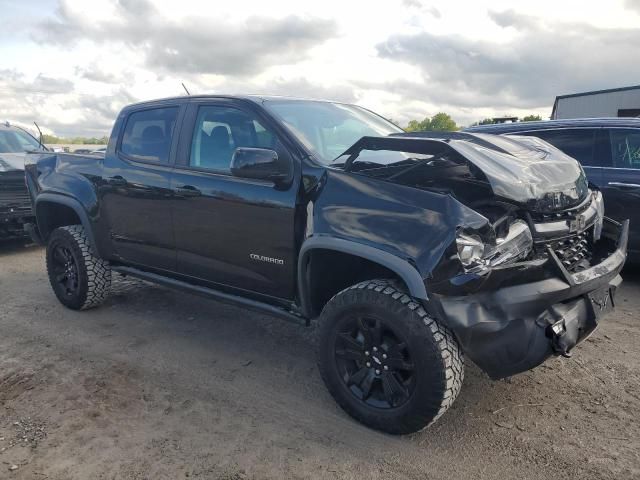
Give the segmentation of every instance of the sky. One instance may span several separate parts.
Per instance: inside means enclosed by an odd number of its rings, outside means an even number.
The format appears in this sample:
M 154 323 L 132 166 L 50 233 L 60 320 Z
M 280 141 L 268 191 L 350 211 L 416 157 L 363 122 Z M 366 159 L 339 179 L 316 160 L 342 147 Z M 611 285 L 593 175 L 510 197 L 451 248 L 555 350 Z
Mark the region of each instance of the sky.
M 0 0 L 0 120 L 28 125 L 37 120 L 45 132 L 67 137 L 108 135 L 119 109 L 132 102 L 185 94 L 182 83 L 194 94 L 217 93 L 257 93 L 320 98 L 359 104 L 405 125 L 412 119 L 420 119 L 447 111 L 459 125 L 468 125 L 485 117 L 536 114 L 548 119 L 555 95 L 640 84 L 640 0 L 491 0 L 367 0 L 326 0 L 309 2 L 302 0 L 165 1 L 131 0 Z

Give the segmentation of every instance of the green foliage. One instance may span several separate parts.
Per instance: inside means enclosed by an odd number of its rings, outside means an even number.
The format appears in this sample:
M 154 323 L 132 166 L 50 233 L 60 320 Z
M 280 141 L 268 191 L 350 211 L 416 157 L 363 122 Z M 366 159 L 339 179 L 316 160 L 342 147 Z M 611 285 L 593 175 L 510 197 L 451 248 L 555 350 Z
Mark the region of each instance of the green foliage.
M 519 120 L 523 122 L 534 121 L 541 121 L 542 119 L 543 118 L 539 115 L 528 115 L 524 117 Z
M 471 126 L 485 125 L 489 125 L 498 123 L 497 121 L 492 118 L 486 118 L 482 120 L 477 122 L 472 123 Z
M 406 132 L 427 131 L 457 131 L 459 128 L 451 116 L 443 112 L 439 112 L 431 118 L 427 117 L 422 121 L 414 120 L 410 121 L 405 129 Z
M 54 135 L 43 134 L 43 144 L 74 144 L 97 145 L 104 145 L 108 144 L 109 136 L 104 136 L 100 138 L 90 137 L 92 138 L 84 137 L 80 137 L 66 138 L 58 137 Z
M 486 118 L 478 122 L 474 122 L 471 126 L 484 125 L 488 125 L 502 123 L 496 118 Z M 538 115 L 528 115 L 524 117 L 518 120 L 522 122 L 535 121 L 541 121 L 542 117 Z
M 430 130 L 437 131 L 455 131 L 459 130 L 459 128 L 454 120 L 446 113 L 441 112 L 433 116 L 431 120 Z

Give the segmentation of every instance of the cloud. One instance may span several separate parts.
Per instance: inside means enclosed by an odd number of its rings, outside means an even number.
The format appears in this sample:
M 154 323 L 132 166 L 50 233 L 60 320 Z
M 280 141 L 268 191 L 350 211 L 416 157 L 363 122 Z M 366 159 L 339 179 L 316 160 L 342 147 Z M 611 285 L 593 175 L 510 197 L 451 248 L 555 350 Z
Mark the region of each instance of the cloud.
M 495 109 L 538 108 L 552 103 L 556 95 L 637 83 L 637 66 L 640 62 L 640 49 L 636 48 L 640 40 L 640 29 L 609 29 L 574 23 L 546 22 L 508 10 L 504 12 L 490 12 L 490 18 L 501 27 L 515 29 L 516 33 L 512 40 L 505 43 L 486 39 L 473 39 L 458 35 L 436 35 L 428 32 L 394 35 L 376 47 L 380 57 L 417 66 L 423 78 L 420 82 L 403 80 L 383 83 L 380 88 L 390 89 L 408 99 L 419 99 L 440 105 L 467 108 L 491 107 Z
M 31 81 L 27 80 L 22 73 L 12 69 L 0 69 L 0 90 L 3 96 L 12 95 L 21 96 L 39 94 L 46 94 L 50 95 L 57 94 L 63 94 L 72 92 L 74 88 L 74 83 L 67 79 L 51 77 L 41 74 Z
M 431 15 L 436 18 L 441 18 L 441 12 L 434 6 L 423 6 L 422 0 L 402 0 L 403 7 L 409 8 L 413 8 L 425 11 Z
M 624 4 L 626 8 L 640 14 L 640 0 L 625 0 L 625 4 Z
M 138 99 L 131 94 L 124 88 L 120 88 L 109 95 L 102 95 L 98 96 L 92 95 L 81 95 L 68 104 L 68 107 L 82 110 L 86 117 L 95 116 L 104 120 L 101 124 L 106 125 L 110 127 L 113 123 L 117 115 L 124 106 L 136 102 Z
M 524 30 L 540 28 L 542 24 L 538 19 L 532 16 L 521 14 L 512 9 L 511 9 L 500 12 L 493 11 L 488 12 L 489 17 L 498 25 L 504 28 L 508 27 L 512 27 L 518 30 Z
M 2 115 L 1 121 L 7 120 L 30 125 L 36 120 L 44 130 L 62 136 L 102 136 L 108 134 L 119 111 L 125 105 L 136 101 L 135 97 L 122 87 L 116 89 L 108 95 L 81 94 L 76 92 L 73 81 L 48 76 L 41 74 L 30 80 L 22 73 L 13 69 L 0 70 L 0 111 Z
M 112 19 L 86 21 L 62 0 L 54 17 L 45 19 L 32 34 L 32 38 L 40 44 L 57 45 L 72 45 L 82 40 L 89 40 L 97 44 L 120 42 L 131 49 L 143 53 L 146 67 L 176 73 L 189 73 L 231 75 L 247 75 L 259 73 L 271 66 L 295 63 L 305 59 L 310 49 L 337 35 L 336 21 L 317 18 L 305 18 L 293 15 L 277 18 L 251 16 L 239 23 L 231 23 L 225 19 L 195 18 L 170 19 L 165 17 L 148 1 L 120 0 L 116 7 L 116 16 Z
M 75 74 L 80 77 L 91 81 L 109 84 L 116 84 L 121 83 L 124 79 L 124 75 L 121 75 L 104 70 L 95 64 L 91 64 L 86 66 L 75 66 Z
M 262 89 L 262 91 L 270 94 L 296 97 L 322 99 L 332 100 L 347 103 L 353 103 L 359 100 L 355 90 L 352 86 L 345 84 L 326 86 L 319 85 L 309 82 L 306 78 L 286 79 L 279 78 L 269 82 L 268 86 L 256 87 Z

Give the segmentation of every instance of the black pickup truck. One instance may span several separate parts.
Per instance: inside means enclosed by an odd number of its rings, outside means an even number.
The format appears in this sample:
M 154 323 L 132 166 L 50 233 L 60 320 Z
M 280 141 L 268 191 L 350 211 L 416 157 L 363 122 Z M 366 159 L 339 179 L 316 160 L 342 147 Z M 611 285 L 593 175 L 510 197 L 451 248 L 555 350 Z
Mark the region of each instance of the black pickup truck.
M 194 96 L 159 100 L 125 107 L 116 120 L 105 157 L 59 154 L 32 155 L 26 165 L 26 178 L 37 219 L 32 235 L 47 245 L 46 263 L 51 284 L 58 299 L 70 309 L 95 308 L 108 296 L 112 271 L 141 278 L 305 323 L 317 323 L 319 371 L 333 397 L 348 413 L 369 426 L 393 433 L 414 432 L 432 423 L 451 406 L 463 382 L 463 353 L 494 379 L 532 369 L 553 355 L 571 355 L 574 346 L 589 335 L 612 306 L 626 257 L 628 222 L 618 223 L 605 217 L 601 193 L 591 189 L 578 162 L 537 138 L 455 133 L 439 135 L 407 134 L 378 115 L 357 106 L 329 102 L 257 96 Z

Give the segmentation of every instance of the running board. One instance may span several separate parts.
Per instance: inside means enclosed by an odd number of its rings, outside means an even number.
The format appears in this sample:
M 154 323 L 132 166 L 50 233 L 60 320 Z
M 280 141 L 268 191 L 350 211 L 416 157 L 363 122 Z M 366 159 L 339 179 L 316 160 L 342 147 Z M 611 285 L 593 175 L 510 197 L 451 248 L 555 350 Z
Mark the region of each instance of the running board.
M 210 288 L 192 284 L 158 274 L 137 269 L 132 267 L 112 265 L 112 270 L 124 275 L 128 275 L 171 288 L 217 300 L 225 303 L 240 306 L 262 313 L 268 314 L 274 316 L 303 325 L 309 325 L 308 319 L 290 311 L 260 301 L 249 299 Z

